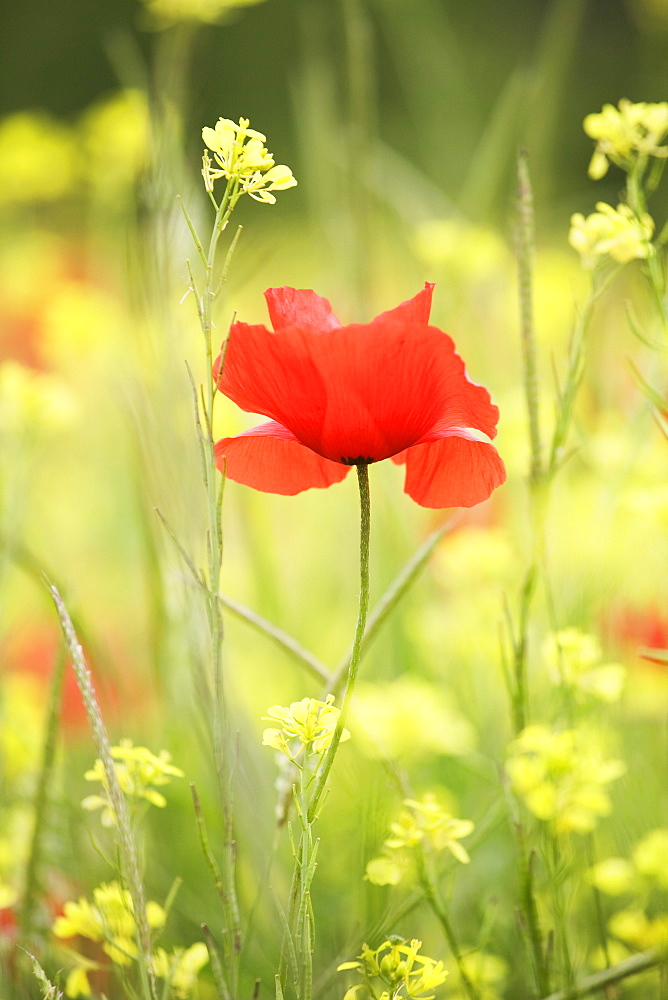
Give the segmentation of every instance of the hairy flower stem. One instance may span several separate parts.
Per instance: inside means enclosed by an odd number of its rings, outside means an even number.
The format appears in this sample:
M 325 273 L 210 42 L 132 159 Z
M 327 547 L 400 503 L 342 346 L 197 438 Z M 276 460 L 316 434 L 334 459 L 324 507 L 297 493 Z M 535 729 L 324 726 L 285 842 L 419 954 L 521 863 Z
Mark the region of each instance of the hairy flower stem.
M 131 896 L 138 941 L 137 961 L 144 1000 L 157 1000 L 157 989 L 152 966 L 151 935 L 146 913 L 146 901 L 139 865 L 136 845 L 131 825 L 127 803 L 120 786 L 111 752 L 111 745 L 95 694 L 90 673 L 80 644 L 67 609 L 56 587 L 50 584 L 49 590 L 56 607 L 78 685 L 92 732 L 98 755 L 103 764 L 109 797 L 117 823 L 123 877 L 127 884 Z
M 184 213 L 204 268 L 204 281 L 201 293 L 192 281 L 205 348 L 205 375 L 201 398 L 197 403 L 196 420 L 208 506 L 206 607 L 210 645 L 210 658 L 213 682 L 213 726 L 214 758 L 222 807 L 224 839 L 221 869 L 221 897 L 225 918 L 223 945 L 226 972 L 231 998 L 236 998 L 241 947 L 241 925 L 236 886 L 236 849 L 233 824 L 233 762 L 235 757 L 232 734 L 227 720 L 223 679 L 223 619 L 218 594 L 223 556 L 223 539 L 221 513 L 225 477 L 220 478 L 216 467 L 213 418 L 217 387 L 212 375 L 214 357 L 212 339 L 213 328 L 212 307 L 222 287 L 222 281 L 215 280 L 215 266 L 219 241 L 240 195 L 238 178 L 228 182 L 220 205 L 210 196 L 217 211 L 207 252 L 203 247 L 185 211 Z M 236 243 L 233 239 L 223 269 L 223 281 Z M 221 363 L 218 380 L 223 372 Z
M 536 343 L 533 310 L 533 284 L 532 280 L 535 245 L 533 197 L 528 167 L 528 153 L 521 149 L 518 154 L 518 181 L 517 202 L 518 206 L 517 249 L 521 335 L 526 403 L 528 412 L 531 453 L 530 480 L 532 487 L 539 486 L 542 476 L 542 464 L 539 416 L 539 400 Z
M 310 804 L 309 819 L 315 818 L 317 811 L 338 747 L 345 724 L 357 677 L 360 662 L 369 604 L 369 554 L 370 532 L 370 500 L 368 466 L 367 462 L 358 462 L 356 466 L 360 496 L 360 593 L 358 618 L 342 704 L 337 726 Z

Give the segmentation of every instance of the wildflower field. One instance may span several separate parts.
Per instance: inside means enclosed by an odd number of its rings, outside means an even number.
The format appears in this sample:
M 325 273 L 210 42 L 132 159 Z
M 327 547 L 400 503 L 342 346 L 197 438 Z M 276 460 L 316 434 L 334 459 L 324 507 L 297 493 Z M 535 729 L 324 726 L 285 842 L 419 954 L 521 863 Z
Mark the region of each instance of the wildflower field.
M 0 1000 L 576 1000 L 668 1000 L 668 179 L 668 2 L 660 0 L 141 0 L 50 6 L 44 0 L 2 13 L 0 73 Z

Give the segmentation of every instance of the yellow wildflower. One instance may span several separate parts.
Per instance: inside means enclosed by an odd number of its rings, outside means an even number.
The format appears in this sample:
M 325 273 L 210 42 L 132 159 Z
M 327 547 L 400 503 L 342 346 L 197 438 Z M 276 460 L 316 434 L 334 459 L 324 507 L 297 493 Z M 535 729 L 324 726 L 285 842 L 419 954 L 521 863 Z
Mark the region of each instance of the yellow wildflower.
M 602 701 L 611 703 L 620 699 L 627 671 L 620 663 L 602 663 L 603 656 L 599 640 L 595 635 L 587 634 L 576 628 L 569 628 L 555 632 L 548 636 L 543 646 L 543 656 L 554 682 L 572 690 L 580 696 L 589 696 Z
M 442 962 L 418 954 L 422 942 L 416 939 L 409 941 L 393 938 L 385 941 L 374 951 L 365 943 L 358 961 L 345 962 L 338 967 L 338 971 L 354 970 L 363 976 L 364 982 L 349 989 L 345 996 L 351 998 L 364 988 L 371 997 L 377 997 L 378 993 L 372 980 L 378 980 L 387 988 L 380 996 L 394 998 L 414 998 L 418 1000 L 433 1000 L 434 990 L 444 982 L 448 974 Z
M 594 830 L 599 817 L 610 814 L 612 806 L 605 786 L 625 772 L 625 765 L 621 760 L 605 760 L 595 741 L 587 734 L 573 729 L 555 732 L 542 725 L 533 725 L 524 729 L 510 745 L 510 755 L 506 763 L 506 769 L 515 793 L 523 799 L 528 809 L 540 819 L 549 823 L 556 834 L 575 832 L 582 833 Z
M 392 757 L 404 760 L 417 760 L 433 754 L 446 755 L 460 755 L 470 752 L 476 744 L 476 734 L 474 728 L 455 705 L 448 692 L 418 678 L 403 677 L 382 685 L 361 682 L 356 689 L 354 704 L 355 719 L 360 722 L 360 738 L 368 755 L 375 757 Z
M 583 123 L 584 130 L 597 144 L 589 168 L 589 175 L 596 180 L 604 176 L 611 161 L 625 170 L 631 170 L 638 155 L 665 158 L 668 154 L 668 147 L 661 145 L 668 132 L 668 102 L 656 103 L 633 103 L 626 99 L 621 99 L 616 108 L 609 104 L 604 105 L 601 112 L 586 116 Z
M 143 0 L 148 12 L 154 19 L 154 23 L 161 28 L 180 22 L 211 24 L 219 23 L 239 9 L 257 4 L 263 0 Z
M 183 771 L 170 763 L 171 755 L 163 749 L 158 757 L 145 747 L 133 745 L 131 740 L 126 739 L 118 746 L 111 747 L 111 755 L 115 762 L 114 767 L 122 792 L 131 800 L 142 799 L 158 807 L 165 807 L 167 803 L 166 798 L 154 787 L 168 784 L 172 776 L 183 777 Z M 102 823 L 106 826 L 116 825 L 115 813 L 109 797 L 107 778 L 102 761 L 97 759 L 93 767 L 83 775 L 89 781 L 100 781 L 106 794 L 87 796 L 81 804 L 87 811 L 102 808 Z
M 633 907 L 618 912 L 612 916 L 608 924 L 611 933 L 625 943 L 634 947 L 639 950 L 654 949 L 664 950 L 668 945 L 668 915 L 662 914 L 651 918 L 641 909 Z
M 419 800 L 406 799 L 398 819 L 390 824 L 390 835 L 383 843 L 383 854 L 367 863 L 365 878 L 377 885 L 397 884 L 405 874 L 415 870 L 415 851 L 427 849 L 436 852 L 449 851 L 460 863 L 467 864 L 471 858 L 459 841 L 473 831 L 474 825 L 471 821 L 453 818 L 441 805 L 433 793 L 427 793 Z
M 12 358 L 0 364 L 0 430 L 13 435 L 23 432 L 34 432 L 55 431 L 68 427 L 77 416 L 78 403 L 74 394 L 63 379 L 55 374 L 35 370 Z
M 580 213 L 576 213 L 571 216 L 571 226 L 568 239 L 571 246 L 581 255 L 583 266 L 591 269 L 599 258 L 608 256 L 620 263 L 626 263 L 634 259 L 645 259 L 654 251 L 650 241 L 654 230 L 654 221 L 647 213 L 638 218 L 628 205 L 622 203 L 615 209 L 602 201 L 596 204 L 597 211 L 585 217 Z
M 635 870 L 633 864 L 624 858 L 612 857 L 598 863 L 588 872 L 588 880 L 601 891 L 609 895 L 621 895 L 628 892 L 633 888 L 635 881 Z
M 71 998 L 75 998 L 82 996 L 87 997 L 92 995 L 90 984 L 88 978 L 88 969 L 81 965 L 79 965 L 70 971 L 66 979 L 65 988 L 66 995 Z
M 209 961 L 209 956 L 206 944 L 199 942 L 186 949 L 178 948 L 170 955 L 160 947 L 153 956 L 153 967 L 156 976 L 168 982 L 171 988 L 170 996 L 174 997 L 178 1000 L 188 1000 L 196 986 L 198 974 Z
M 501 1000 L 501 995 L 499 991 L 508 977 L 509 971 L 508 963 L 502 958 L 494 954 L 477 951 L 461 955 L 461 964 L 470 982 L 474 984 L 479 1000 Z M 468 994 L 461 985 L 454 993 L 448 992 L 448 1000 L 468 1000 Z
M 311 698 L 305 698 L 286 707 L 276 705 L 268 709 L 267 721 L 277 721 L 281 723 L 281 729 L 272 728 L 266 729 L 263 734 L 263 745 L 273 747 L 294 762 L 304 749 L 307 754 L 312 753 L 322 755 L 328 750 L 331 744 L 341 711 L 333 705 L 334 697 L 331 693 L 324 702 Z M 341 742 L 350 739 L 350 733 L 345 728 L 341 735 Z
M 656 885 L 662 889 L 668 889 L 668 829 L 661 828 L 650 831 L 636 846 L 632 856 L 636 869 L 640 875 L 655 881 Z
M 65 126 L 40 113 L 18 112 L 0 121 L 0 205 L 27 204 L 35 202 L 52 202 L 71 194 L 75 189 L 77 178 L 77 146 L 72 132 Z
M 83 116 L 80 126 L 83 151 L 87 161 L 86 180 L 99 194 L 108 200 L 117 199 L 124 190 L 128 191 L 135 179 L 148 162 L 150 143 L 150 117 L 147 97 L 142 91 L 135 89 L 123 89 L 112 94 L 89 108 Z
M 128 890 L 123 889 L 116 880 L 101 885 L 94 890 L 92 903 L 83 896 L 77 901 L 66 901 L 63 915 L 56 918 L 52 930 L 56 937 L 67 938 L 78 936 L 103 944 L 103 949 L 116 965 L 129 966 L 137 955 L 136 926 L 131 895 Z M 146 917 L 150 927 L 159 928 L 164 925 L 166 917 L 164 909 L 157 903 L 149 901 L 146 906 Z M 80 956 L 79 966 L 87 961 Z
M 256 200 L 268 203 L 276 203 L 272 191 L 283 190 L 296 186 L 297 182 L 288 166 L 275 164 L 273 156 L 264 145 L 267 136 L 249 127 L 249 119 L 240 118 L 238 124 L 229 119 L 220 118 L 214 128 L 206 127 L 202 129 L 202 137 L 207 147 L 214 155 L 213 162 L 205 149 L 202 172 L 207 192 L 212 192 L 215 181 L 223 177 L 238 184 L 240 191 L 248 194 Z

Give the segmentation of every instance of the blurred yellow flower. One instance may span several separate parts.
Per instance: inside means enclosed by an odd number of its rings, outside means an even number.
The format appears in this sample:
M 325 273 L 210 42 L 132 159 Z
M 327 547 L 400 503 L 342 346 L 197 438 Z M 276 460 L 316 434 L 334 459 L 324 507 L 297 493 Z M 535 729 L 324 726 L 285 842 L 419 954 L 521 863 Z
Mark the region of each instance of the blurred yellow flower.
M 668 889 L 668 829 L 660 828 L 651 831 L 639 841 L 633 852 L 633 862 L 639 874 L 656 882 L 657 886 L 662 889 Z
M 86 282 L 66 280 L 57 283 L 51 291 L 43 310 L 42 323 L 41 350 L 48 361 L 57 364 L 79 362 L 81 358 L 94 352 L 107 352 L 117 345 L 124 330 L 128 330 L 130 323 L 117 298 L 102 288 Z
M 594 829 L 600 817 L 608 815 L 613 807 L 605 786 L 623 774 L 626 769 L 623 761 L 604 758 L 596 741 L 590 734 L 572 729 L 555 732 L 542 725 L 533 725 L 524 729 L 510 745 L 506 769 L 515 793 L 523 799 L 528 809 L 540 819 L 549 823 L 555 834 L 590 832 Z
M 224 177 L 229 181 L 236 181 L 241 191 L 262 202 L 273 204 L 276 200 L 271 191 L 284 190 L 296 186 L 297 182 L 288 166 L 276 165 L 272 155 L 264 145 L 267 136 L 249 127 L 249 119 L 240 118 L 238 124 L 229 119 L 220 118 L 214 128 L 206 127 L 202 129 L 202 137 L 206 145 L 214 154 L 215 167 L 206 150 L 204 154 L 202 172 L 207 192 L 212 192 L 216 180 Z
M 277 721 L 282 724 L 280 729 L 272 728 L 266 729 L 263 734 L 263 745 L 272 747 L 285 755 L 290 760 L 296 762 L 301 753 L 323 755 L 331 745 L 341 711 L 333 705 L 334 697 L 331 693 L 324 702 L 309 697 L 285 707 L 277 705 L 268 709 L 268 716 L 263 718 L 267 721 Z M 343 729 L 341 736 L 342 742 L 350 738 L 349 730 Z
M 135 800 L 142 799 L 158 807 L 165 807 L 167 802 L 164 796 L 156 790 L 156 786 L 164 786 L 170 782 L 171 776 L 183 777 L 184 772 L 170 763 L 172 757 L 166 750 L 162 750 L 158 757 L 144 746 L 134 746 L 131 740 L 125 739 L 120 745 L 111 747 L 111 754 L 114 761 L 114 767 L 120 787 L 128 799 Z M 86 772 L 84 776 L 87 781 L 100 781 L 106 794 L 87 796 L 82 803 L 83 808 L 92 811 L 102 807 L 102 823 L 106 826 L 116 825 L 116 815 L 109 797 L 107 779 L 102 761 L 97 758 L 92 769 Z
M 369 756 L 416 760 L 432 754 L 459 755 L 469 753 L 475 747 L 476 737 L 474 727 L 453 704 L 447 692 L 427 681 L 409 677 L 403 677 L 386 684 L 359 683 L 356 689 L 354 701 L 354 716 L 359 725 L 359 738 Z
M 599 640 L 595 635 L 587 634 L 576 628 L 568 628 L 549 634 L 543 645 L 542 654 L 554 683 L 570 689 L 580 696 L 588 696 L 607 703 L 618 701 L 621 695 L 626 677 L 626 670 L 623 665 L 616 663 L 602 663 L 603 656 Z
M 170 995 L 179 1000 L 188 1000 L 196 987 L 198 974 L 209 961 L 209 956 L 206 944 L 199 942 L 186 949 L 178 948 L 170 955 L 162 948 L 157 949 L 153 957 L 153 967 L 155 975 L 170 984 Z
M 82 140 L 81 146 L 85 163 L 84 176 L 92 188 L 109 200 L 117 199 L 124 189 L 130 190 L 133 182 L 147 163 L 150 149 L 150 120 L 148 102 L 145 94 L 137 89 L 123 89 L 91 106 L 82 117 L 79 128 Z
M 76 140 L 71 130 L 42 113 L 20 112 L 0 120 L 0 205 L 25 204 L 36 202 L 52 202 L 69 195 L 75 190 L 78 176 L 78 154 Z
M 479 1000 L 501 1000 L 502 994 L 501 990 L 509 974 L 509 965 L 503 958 L 494 954 L 478 951 L 474 951 L 461 956 L 461 965 L 470 982 L 474 985 Z M 448 991 L 448 1000 L 468 1000 L 469 995 L 461 985 L 453 992 Z
M 620 263 L 626 263 L 634 259 L 647 258 L 654 251 L 650 241 L 654 230 L 654 222 L 647 213 L 638 218 L 629 206 L 622 203 L 615 209 L 603 202 L 598 202 L 596 211 L 585 218 L 581 213 L 576 213 L 571 216 L 571 226 L 568 239 L 571 246 L 581 255 L 583 266 L 591 269 L 601 257 L 608 256 Z
M 583 123 L 584 132 L 598 143 L 589 166 L 589 176 L 599 180 L 607 171 L 610 161 L 627 170 L 631 170 L 638 154 L 665 158 L 668 154 L 668 147 L 660 145 L 668 133 L 668 102 L 656 103 L 633 103 L 626 99 L 621 99 L 616 108 L 609 104 L 605 104 L 601 112 L 587 115 Z
M 625 858 L 612 857 L 598 863 L 588 872 L 588 880 L 601 891 L 609 895 L 621 895 L 630 891 L 636 882 L 634 865 Z
M 467 864 L 470 860 L 469 855 L 459 841 L 473 832 L 474 824 L 469 820 L 456 819 L 445 810 L 433 793 L 426 793 L 420 800 L 406 799 L 403 804 L 404 808 L 396 821 L 390 823 L 390 835 L 383 843 L 383 855 L 368 862 L 365 878 L 375 884 L 398 884 L 407 873 L 415 874 L 418 860 L 414 851 L 428 850 L 435 852 L 449 851 L 460 863 Z
M 149 13 L 154 19 L 158 27 L 166 27 L 173 23 L 184 22 L 198 22 L 206 24 L 214 24 L 221 21 L 238 10 L 264 1 L 262 0 L 141 0 Z
M 117 881 L 100 885 L 93 892 L 93 903 L 82 896 L 78 901 L 66 901 L 62 916 L 57 917 L 52 927 L 53 935 L 62 938 L 82 937 L 92 941 L 102 943 L 103 950 L 115 964 L 128 967 L 137 956 L 136 927 L 131 896 L 128 890 L 123 889 Z M 160 905 L 149 900 L 146 905 L 146 916 L 149 926 L 154 929 L 163 927 L 166 919 L 166 913 Z M 91 967 L 86 957 L 71 953 L 76 958 L 76 967 L 85 970 Z M 84 983 L 83 977 L 73 977 L 73 982 L 80 993 Z M 77 996 L 73 991 L 67 996 Z
M 654 949 L 665 950 L 668 946 L 668 914 L 661 914 L 655 917 L 650 917 L 641 909 L 632 907 L 618 912 L 610 918 L 608 926 L 611 933 L 625 943 L 639 950 Z
M 0 365 L 0 433 L 5 432 L 10 435 L 32 431 L 40 432 L 61 430 L 69 426 L 77 415 L 78 405 L 75 395 L 66 382 L 57 375 L 36 370 L 13 360 L 8 360 Z
M 9 908 L 17 902 L 18 898 L 18 892 L 11 886 L 5 883 L 0 880 L 0 910 Z

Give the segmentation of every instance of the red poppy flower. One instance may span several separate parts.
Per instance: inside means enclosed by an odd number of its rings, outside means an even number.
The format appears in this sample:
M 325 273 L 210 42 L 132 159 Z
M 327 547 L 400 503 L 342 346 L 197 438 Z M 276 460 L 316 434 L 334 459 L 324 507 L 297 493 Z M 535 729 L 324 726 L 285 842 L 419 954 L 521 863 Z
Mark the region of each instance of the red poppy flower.
M 389 458 L 406 465 L 405 491 L 420 505 L 433 508 L 472 506 L 485 500 L 505 479 L 505 468 L 495 448 L 475 432 L 494 438 L 499 413 L 485 389 L 471 382 L 449 336 L 428 324 L 433 286 L 427 283 L 420 293 L 367 324 L 340 325 L 327 300 L 310 291 L 287 288 L 269 289 L 265 293 L 274 333 L 262 325 L 232 324 L 219 389 L 245 411 L 266 415 L 270 421 L 215 444 L 217 465 L 233 480 L 266 492 L 291 495 L 313 487 L 325 487 L 342 480 L 357 462 L 376 462 Z M 214 378 L 219 378 L 221 355 L 214 366 Z

